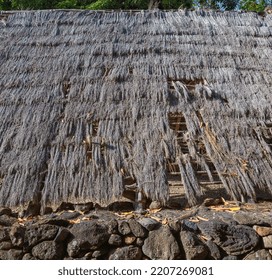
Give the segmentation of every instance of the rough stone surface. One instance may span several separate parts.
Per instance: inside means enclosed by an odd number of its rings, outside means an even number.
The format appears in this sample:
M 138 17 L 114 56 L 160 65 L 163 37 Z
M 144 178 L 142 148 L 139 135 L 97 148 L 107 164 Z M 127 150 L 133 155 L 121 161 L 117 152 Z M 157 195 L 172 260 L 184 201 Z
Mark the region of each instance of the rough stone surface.
M 118 223 L 116 219 L 111 219 L 108 223 L 108 231 L 111 235 L 112 234 L 118 233 Z
M 172 231 L 176 233 L 179 233 L 181 229 L 181 222 L 179 220 L 175 219 L 172 219 L 168 221 L 168 224 Z
M 66 211 L 64 212 L 60 215 L 59 216 L 58 218 L 66 220 L 72 220 L 76 219 L 80 216 L 82 215 L 79 212 L 75 211 Z
M 4 214 L 5 215 L 1 215 L 0 218 L 0 225 L 3 226 L 9 226 L 9 227 L 13 225 L 17 220 L 17 219 L 8 215 Z
M 268 250 L 262 249 L 260 250 L 259 250 L 255 252 L 249 254 L 243 259 L 248 260 L 272 260 L 272 257 Z
M 23 257 L 22 260 L 35 260 L 37 259 L 33 257 L 30 253 L 26 253 Z
M 138 220 L 138 223 L 148 230 L 148 231 L 152 231 L 154 229 L 159 227 L 160 225 L 161 224 L 157 221 L 151 218 L 142 218 Z
M 184 230 L 188 230 L 193 232 L 197 232 L 198 231 L 198 227 L 197 224 L 188 220 L 183 220 L 181 224 L 182 229 Z
M 142 238 L 146 236 L 147 234 L 147 230 L 143 227 L 134 219 L 130 219 L 128 222 L 129 226 L 131 230 L 131 231 L 135 237 L 141 237 L 139 238 L 143 237 Z
M 155 259 L 170 260 L 176 259 L 179 255 L 180 254 L 180 250 L 177 242 L 170 230 L 171 229 L 167 226 L 161 226 L 161 227 L 153 231 L 149 232 L 149 236 L 145 239 L 144 244 L 142 248 L 144 254 L 151 259 Z
M 111 235 L 108 241 L 109 244 L 115 246 L 120 246 L 122 243 L 122 238 L 117 234 L 111 234 Z
M 0 207 L 0 217 L 2 215 L 6 215 L 11 216 L 12 214 L 12 210 L 10 208 L 4 207 Z
M 35 258 L 43 260 L 53 260 L 62 259 L 64 255 L 64 253 L 63 246 L 60 244 L 53 241 L 44 241 L 33 247 L 32 252 L 32 254 Z
M 72 241 L 68 243 L 67 248 L 67 252 L 70 258 L 71 256 L 71 258 L 83 256 L 86 252 L 85 253 L 86 249 L 87 248 L 82 248 L 81 244 L 79 243 L 81 242 L 75 239 L 72 240 Z
M 136 240 L 136 244 L 137 246 L 142 247 L 144 243 L 144 239 L 140 238 L 137 238 Z
M 27 226 L 25 231 L 24 238 L 24 244 L 30 247 L 32 247 L 39 243 L 40 242 L 48 240 L 53 240 L 56 236 L 59 230 L 58 226 L 46 224 L 41 224 L 43 225 L 31 225 Z
M 181 241 L 186 257 L 187 260 L 198 260 L 205 259 L 209 252 L 207 248 L 204 243 L 200 240 L 198 238 L 193 232 L 187 231 L 181 231 L 180 233 L 180 237 Z
M 142 257 L 142 252 L 140 248 L 139 247 L 135 247 L 131 245 L 129 246 L 118 248 L 111 252 L 110 257 L 109 255 L 109 260 L 140 260 Z
M 78 245 L 83 248 L 83 249 L 88 247 L 89 248 L 93 250 L 97 249 L 105 243 L 108 242 L 110 235 L 108 232 L 108 227 L 105 223 L 101 223 L 97 221 L 85 221 L 78 224 L 74 224 L 72 228 L 70 230 L 71 233 L 78 242 Z
M 220 260 L 221 258 L 221 254 L 219 248 L 213 241 L 209 240 L 205 243 L 206 245 L 209 249 L 211 258 L 216 260 Z
M 1 242 L 0 245 L 0 250 L 8 250 L 13 248 L 13 244 L 9 241 L 3 241 L 5 242 Z
M 263 239 L 264 248 L 266 248 L 271 249 L 272 247 L 272 235 L 267 235 L 269 236 L 264 236 Z
M 236 256 L 231 255 L 224 257 L 223 260 L 236 260 L 239 258 Z
M 54 241 L 59 243 L 60 242 L 64 242 L 69 236 L 71 234 L 69 230 L 65 228 L 59 228 L 58 232 L 54 240 Z
M 252 213 L 242 212 L 238 212 L 233 215 L 233 219 L 239 223 L 241 225 L 246 225 L 250 226 L 257 225 L 263 225 L 264 223 L 263 219 L 259 216 Z
M 132 232 L 131 231 L 131 230 L 129 226 L 128 222 L 127 222 L 123 220 L 122 221 L 118 221 L 118 230 L 122 235 L 126 235 Z
M 16 223 L 11 228 L 9 235 L 11 241 L 14 246 L 18 247 L 22 247 L 24 244 L 25 227 L 22 226 Z
M 9 236 L 9 228 L 5 227 L 1 227 L 0 225 L 0 242 L 4 241 L 8 241 L 10 239 Z
M 257 234 L 253 228 L 247 226 L 241 225 L 230 225 L 221 221 L 214 220 L 207 222 L 199 222 L 198 226 L 202 233 L 211 240 L 212 240 L 220 247 L 225 251 L 226 251 L 228 255 L 239 255 L 250 252 L 252 250 L 259 244 L 260 238 Z
M 259 236 L 263 237 L 268 235 L 272 235 L 272 227 L 268 227 L 258 226 L 254 225 L 256 226 L 253 226 L 253 228 L 257 233 Z
M 18 260 L 22 259 L 23 253 L 21 250 L 13 249 L 9 249 L 11 250 L 0 250 L 0 260 Z
M 230 259 L 259 259 L 270 260 L 272 256 L 272 234 L 270 234 L 271 227 L 269 221 L 270 217 L 267 212 L 260 213 L 260 219 L 255 221 L 258 225 L 248 226 L 240 225 L 232 217 L 234 213 L 217 211 L 200 206 L 199 208 L 184 211 L 182 215 L 177 211 L 169 209 L 142 214 L 121 215 L 105 210 L 92 211 L 85 214 L 80 213 L 74 220 L 70 214 L 63 219 L 59 213 L 53 213 L 20 219 L 14 219 L 15 223 L 11 226 L 0 225 L 0 259 L 73 259 L 82 260 L 113 259 L 186 259 L 205 259 L 209 260 Z M 200 218 L 198 223 L 192 222 L 198 217 L 206 218 L 207 222 Z M 3 211 L 4 221 L 8 221 L 7 212 Z M 241 212 L 242 218 L 236 215 L 237 220 L 244 218 L 245 213 Z M 17 217 L 17 213 L 12 213 L 11 217 Z

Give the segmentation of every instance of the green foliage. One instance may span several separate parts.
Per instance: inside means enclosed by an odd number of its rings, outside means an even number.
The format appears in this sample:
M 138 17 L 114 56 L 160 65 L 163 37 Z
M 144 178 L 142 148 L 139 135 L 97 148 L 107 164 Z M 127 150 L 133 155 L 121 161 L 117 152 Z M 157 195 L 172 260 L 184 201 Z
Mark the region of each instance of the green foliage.
M 264 11 L 265 8 L 267 4 L 265 1 L 266 0 L 241 0 L 240 2 L 240 6 L 242 10 L 249 11 L 260 12 Z
M 9 10 L 13 7 L 12 6 L 11 0 L 0 0 L 0 10 Z
M 163 9 L 170 9 L 187 8 L 192 8 L 194 3 L 193 4 L 193 0 L 163 0 L 161 1 Z
M 239 7 L 239 1 L 241 0 L 200 0 L 196 2 L 195 6 L 202 8 L 222 10 L 233 10 Z
M 61 1 L 56 4 L 56 8 L 61 9 L 73 9 L 78 7 L 78 2 L 75 0 L 64 0 L 62 1 Z
M 13 0 L 11 1 L 12 5 L 12 8 L 15 9 L 19 10 L 28 9 L 49 9 L 54 7 L 58 1 L 59 0 Z
M 108 9 L 147 9 L 149 4 L 150 0 L 0 0 L 0 9 L 7 10 L 15 9 L 13 10 L 32 9 L 76 9 L 76 8 L 97 10 Z M 221 9 L 219 10 L 235 10 L 240 9 L 240 10 L 260 12 L 264 10 L 266 6 L 272 3 L 272 0 L 161 0 L 160 7 L 165 10 L 169 9 L 188 8 Z
M 121 1 L 103 0 L 98 0 L 91 4 L 86 6 L 87 9 L 95 10 L 112 9 L 120 9 L 122 5 L 122 3 Z

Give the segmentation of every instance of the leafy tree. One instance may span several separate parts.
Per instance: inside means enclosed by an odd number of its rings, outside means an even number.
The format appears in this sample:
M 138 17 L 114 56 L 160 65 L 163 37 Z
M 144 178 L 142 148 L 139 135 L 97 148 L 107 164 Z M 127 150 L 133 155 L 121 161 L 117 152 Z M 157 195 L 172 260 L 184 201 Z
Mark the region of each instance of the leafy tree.
M 13 7 L 12 6 L 11 0 L 0 0 L 0 10 L 9 10 Z
M 11 1 L 12 5 L 12 8 L 15 9 L 21 10 L 24 9 L 48 9 L 53 8 L 56 4 L 58 0 L 13 0 Z
M 192 8 L 194 3 L 193 4 L 193 0 L 163 0 L 161 1 L 162 3 L 163 9 L 170 9 L 187 8 Z
M 263 12 L 267 4 L 265 0 L 241 0 L 240 3 L 240 8 L 243 10 L 248 11 Z
M 56 8 L 61 9 L 71 9 L 78 8 L 78 2 L 75 0 L 65 0 L 61 1 L 57 3 L 56 4 Z

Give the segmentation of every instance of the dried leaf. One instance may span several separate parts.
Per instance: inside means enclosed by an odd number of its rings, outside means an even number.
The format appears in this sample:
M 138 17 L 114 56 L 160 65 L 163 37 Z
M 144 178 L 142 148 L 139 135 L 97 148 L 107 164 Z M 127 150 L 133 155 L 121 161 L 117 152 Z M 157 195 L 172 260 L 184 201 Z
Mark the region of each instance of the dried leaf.
M 159 209 L 153 209 L 149 210 L 149 213 L 154 214 L 159 212 L 163 209 L 161 208 L 157 208 Z
M 81 219 L 77 219 L 75 220 L 70 220 L 69 222 L 72 224 L 77 224 L 81 222 Z
M 208 221 L 210 220 L 199 216 L 196 216 L 199 220 L 204 221 Z

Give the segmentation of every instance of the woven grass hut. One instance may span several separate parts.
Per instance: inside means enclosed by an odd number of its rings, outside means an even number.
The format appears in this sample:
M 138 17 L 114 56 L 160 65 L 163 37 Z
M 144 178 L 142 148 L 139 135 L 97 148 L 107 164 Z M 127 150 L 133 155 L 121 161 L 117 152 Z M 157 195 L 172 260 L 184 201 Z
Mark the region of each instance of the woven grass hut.
M 268 196 L 272 190 L 272 15 L 263 16 L 252 13 L 205 11 L 180 11 L 97 12 L 93 11 L 33 11 L 10 13 L 1 12 L 0 35 L 0 206 L 25 207 L 31 203 L 55 208 L 63 202 L 78 203 L 92 202 L 105 206 L 122 198 L 126 190 L 135 189 L 151 200 L 158 200 L 164 204 L 168 201 L 170 187 L 183 187 L 189 203 L 194 205 L 202 195 L 204 186 L 212 184 L 222 184 L 231 197 L 238 200 L 255 199 L 260 191 Z

